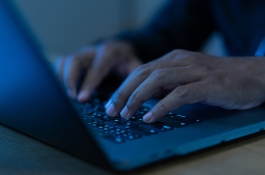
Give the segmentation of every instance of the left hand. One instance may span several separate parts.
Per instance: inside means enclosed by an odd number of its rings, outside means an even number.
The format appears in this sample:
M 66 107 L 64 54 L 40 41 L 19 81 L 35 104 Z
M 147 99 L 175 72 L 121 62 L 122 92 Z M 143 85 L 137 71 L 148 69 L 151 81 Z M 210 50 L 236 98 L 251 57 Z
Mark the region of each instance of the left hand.
M 240 110 L 253 108 L 261 104 L 265 101 L 265 59 L 261 57 L 244 57 L 240 58 L 232 57 L 222 58 L 195 52 L 191 52 L 183 50 L 175 50 L 159 59 L 138 67 L 130 75 L 121 86 L 113 95 L 105 107 L 108 115 L 115 116 L 120 113 L 122 117 L 127 119 L 131 118 L 144 102 L 151 98 L 155 94 L 161 90 L 167 90 L 171 91 L 167 96 L 160 101 L 144 116 L 143 120 L 148 123 L 154 122 L 165 115 L 169 112 L 185 104 L 195 103 L 199 102 L 228 109 L 238 109 Z

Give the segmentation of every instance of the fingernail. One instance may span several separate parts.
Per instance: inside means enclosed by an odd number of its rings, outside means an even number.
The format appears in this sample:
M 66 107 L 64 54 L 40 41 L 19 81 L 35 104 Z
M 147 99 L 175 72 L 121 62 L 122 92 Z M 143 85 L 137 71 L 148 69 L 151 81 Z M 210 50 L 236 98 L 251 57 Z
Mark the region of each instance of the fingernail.
M 68 89 L 67 88 L 67 92 L 68 96 L 74 99 L 76 98 L 76 94 L 74 90 Z
M 89 93 L 87 90 L 85 90 L 81 91 L 78 95 L 77 100 L 80 102 L 84 102 L 88 99 Z
M 106 110 L 110 105 L 111 104 L 111 100 L 110 100 L 104 105 L 106 106 L 104 106 Z
M 128 114 L 128 109 L 126 105 L 121 112 L 120 114 L 122 118 L 127 118 Z
M 116 115 L 115 114 L 115 108 L 113 104 L 114 103 L 111 103 L 106 111 L 107 115 L 112 116 Z
M 152 112 L 149 112 L 143 116 L 143 121 L 146 122 L 150 122 L 150 121 L 152 117 Z

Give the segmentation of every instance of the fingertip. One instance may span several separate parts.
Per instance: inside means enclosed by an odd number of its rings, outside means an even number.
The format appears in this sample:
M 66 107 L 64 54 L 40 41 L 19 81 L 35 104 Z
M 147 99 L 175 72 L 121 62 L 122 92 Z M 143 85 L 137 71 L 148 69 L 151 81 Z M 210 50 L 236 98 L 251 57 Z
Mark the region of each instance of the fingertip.
M 151 123 L 153 119 L 152 120 L 153 115 L 151 111 L 148 112 L 148 113 L 143 116 L 143 121 L 147 123 Z
M 105 109 L 109 109 L 108 108 L 110 105 L 112 101 L 113 100 L 109 100 L 105 105 L 105 107 L 104 105 Z
M 81 103 L 83 103 L 88 100 L 90 94 L 88 90 L 84 90 L 80 91 L 80 92 L 77 97 L 77 101 Z
M 114 117 L 116 112 L 115 109 L 115 107 L 113 103 L 111 103 L 106 111 L 107 115 Z
M 120 113 L 120 116 L 125 119 L 128 119 L 128 112 L 129 114 L 128 108 L 126 105 Z

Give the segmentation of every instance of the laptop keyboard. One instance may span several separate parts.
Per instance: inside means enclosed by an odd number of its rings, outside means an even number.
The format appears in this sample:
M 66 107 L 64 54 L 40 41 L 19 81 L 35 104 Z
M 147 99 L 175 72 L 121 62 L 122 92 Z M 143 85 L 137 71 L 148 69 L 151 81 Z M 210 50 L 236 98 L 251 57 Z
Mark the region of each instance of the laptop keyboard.
M 139 109 L 135 115 L 129 120 L 124 119 L 119 116 L 111 117 L 106 115 L 104 106 L 107 101 L 101 100 L 98 98 L 91 98 L 88 102 L 84 104 L 76 103 L 76 107 L 82 117 L 84 122 L 86 123 L 87 127 L 92 128 L 95 134 L 99 136 L 114 142 L 119 143 L 125 142 L 131 140 L 133 140 L 152 135 L 176 129 L 183 127 L 186 127 L 192 124 L 203 122 L 201 119 L 193 118 L 183 115 L 172 112 L 170 112 L 164 117 L 159 120 L 155 123 L 149 124 L 143 122 L 143 117 L 150 109 L 150 108 L 143 106 Z

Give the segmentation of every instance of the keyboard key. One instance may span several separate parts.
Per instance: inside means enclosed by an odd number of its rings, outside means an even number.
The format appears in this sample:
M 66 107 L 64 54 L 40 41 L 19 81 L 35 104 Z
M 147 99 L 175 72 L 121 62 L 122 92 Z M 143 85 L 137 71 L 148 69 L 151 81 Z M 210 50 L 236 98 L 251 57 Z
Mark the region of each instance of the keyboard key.
M 176 114 L 170 114 L 172 115 L 167 115 L 166 117 L 171 119 L 178 120 L 186 119 L 187 117 L 187 116 Z
M 173 115 L 176 114 L 172 112 L 168 112 L 168 115 Z
M 188 123 L 188 124 L 192 124 L 198 122 L 202 122 L 202 120 L 194 118 L 191 118 L 183 115 L 177 114 L 173 115 L 167 115 L 167 119 L 168 118 L 176 120 Z
M 132 117 L 131 117 L 130 121 L 132 121 L 136 123 L 140 124 L 144 123 L 143 118 L 143 116 L 134 116 Z
M 168 118 L 164 117 L 158 120 L 159 123 L 162 123 L 166 125 L 172 126 L 178 128 L 186 126 L 188 126 L 188 124 L 184 122 Z
M 93 118 L 95 118 L 98 114 L 98 112 L 92 111 L 91 110 L 89 111 L 87 110 L 83 112 L 83 115 Z
M 143 116 L 144 115 L 148 112 L 144 111 L 137 111 L 136 114 L 136 116 L 141 115 Z
M 106 133 L 113 136 L 114 137 L 118 137 L 122 138 L 126 140 L 131 140 L 139 138 L 143 137 L 141 136 L 143 135 L 137 132 L 134 132 L 130 130 L 122 129 L 117 128 L 116 130 L 111 130 L 107 132 Z
M 139 111 L 142 111 L 147 112 L 151 109 L 148 107 L 142 106 Z
M 107 139 L 115 142 L 116 143 L 120 143 L 125 142 L 125 139 L 120 137 L 109 137 L 111 138 L 107 138 Z
M 118 118 L 108 116 L 104 114 L 99 114 L 94 117 L 95 119 L 96 120 L 102 122 L 109 121 L 110 120 L 114 120 Z
M 125 122 L 129 121 L 121 118 L 117 118 L 114 120 L 106 121 L 105 124 L 112 125 L 118 125 L 123 123 L 127 123 Z
M 120 137 L 127 140 L 134 140 L 135 139 L 143 137 L 141 136 L 143 135 L 135 132 L 129 131 L 126 132 L 121 134 Z
M 116 128 L 115 126 L 103 125 L 98 125 L 94 127 L 94 129 L 99 131 L 106 132 L 110 130 L 112 130 Z
M 157 130 L 145 127 L 137 127 L 139 128 L 134 128 L 129 131 L 138 132 L 144 135 L 151 135 L 159 133 Z
M 105 124 L 94 120 L 92 123 L 91 121 L 87 123 L 89 127 L 96 128 L 97 127 L 98 128 L 100 126 L 105 125 Z
M 144 126 L 158 130 L 162 132 L 172 130 L 175 128 L 169 125 L 165 125 L 161 123 L 156 122 L 158 123 L 147 124 L 143 124 L 143 126 Z
M 116 128 L 106 131 L 106 133 L 115 137 L 119 136 L 119 135 L 124 133 L 127 132 L 128 132 L 128 130 L 119 128 Z
M 180 120 L 183 122 L 190 123 L 188 124 L 196 123 L 196 120 L 198 119 L 192 118 L 187 118 Z
M 200 119 L 196 119 L 196 123 L 199 123 L 204 121 Z
M 95 121 L 93 118 L 87 117 L 84 116 L 83 119 L 86 123 L 90 123 Z
M 139 124 L 131 122 L 132 121 L 127 121 L 126 123 L 120 124 L 117 126 L 117 128 L 128 129 L 139 127 Z

